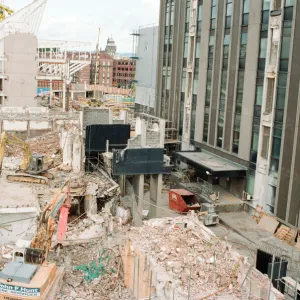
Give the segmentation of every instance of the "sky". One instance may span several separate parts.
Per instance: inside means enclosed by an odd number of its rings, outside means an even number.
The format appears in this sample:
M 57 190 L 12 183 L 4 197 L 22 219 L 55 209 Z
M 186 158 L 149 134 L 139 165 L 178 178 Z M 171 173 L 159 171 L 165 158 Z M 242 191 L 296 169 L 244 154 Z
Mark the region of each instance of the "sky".
M 93 48 L 95 47 L 98 35 L 98 28 L 101 27 L 100 44 L 101 49 L 105 48 L 107 38 L 111 36 L 115 39 L 118 53 L 132 53 L 133 44 L 133 40 L 130 34 L 141 26 L 158 22 L 159 14 L 159 4 L 160 0 L 87 0 L 83 1 L 75 0 L 48 0 L 38 37 L 42 39 L 76 41 L 89 42 L 93 43 Z M 4 0 L 4 4 L 15 10 L 18 10 L 31 3 L 33 0 Z

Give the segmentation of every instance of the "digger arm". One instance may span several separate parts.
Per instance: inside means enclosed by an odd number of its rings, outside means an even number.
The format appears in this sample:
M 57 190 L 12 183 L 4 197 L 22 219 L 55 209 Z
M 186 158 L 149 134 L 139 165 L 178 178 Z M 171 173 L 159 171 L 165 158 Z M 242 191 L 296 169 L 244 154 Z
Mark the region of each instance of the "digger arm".
M 37 233 L 31 244 L 31 248 L 41 249 L 45 251 L 45 258 L 47 259 L 49 253 L 51 248 L 52 240 L 55 229 L 56 222 L 55 219 L 60 210 L 57 233 L 57 240 L 56 244 L 61 244 L 65 238 L 65 232 L 66 234 L 68 216 L 71 205 L 70 198 L 70 190 L 69 179 L 68 179 L 62 189 L 56 193 L 53 197 L 51 201 L 45 208 L 40 222 L 38 228 Z
M 0 3 L 0 21 L 2 21 L 6 18 L 5 13 L 5 12 L 9 15 L 13 14 L 15 12 L 8 7 Z

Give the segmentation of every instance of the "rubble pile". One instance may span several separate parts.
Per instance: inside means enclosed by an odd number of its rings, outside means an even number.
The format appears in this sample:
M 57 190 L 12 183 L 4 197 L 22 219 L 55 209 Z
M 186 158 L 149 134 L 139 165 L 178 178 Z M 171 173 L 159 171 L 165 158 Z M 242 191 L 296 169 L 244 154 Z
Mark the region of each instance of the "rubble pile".
M 86 240 L 85 242 L 79 241 L 80 243 L 65 247 L 60 252 L 59 258 L 52 252 L 50 259 L 65 268 L 64 283 L 56 299 L 66 299 L 73 300 L 77 299 L 116 300 L 121 300 L 132 299 L 131 291 L 124 287 L 124 277 L 120 246 L 124 241 L 129 226 L 121 226 L 118 222 L 117 218 L 113 218 L 109 212 L 111 205 L 107 204 L 100 214 L 96 215 L 92 215 L 80 221 L 76 224 L 68 225 L 69 230 L 68 235 L 72 232 L 75 234 L 77 229 L 89 230 L 98 222 L 103 221 L 104 233 L 95 239 Z M 112 231 L 109 227 L 114 227 Z M 113 224 L 109 224 L 112 220 Z
M 10 262 L 12 258 L 13 246 L 9 245 L 2 245 L 0 248 L 0 269 L 2 269 L 6 263 Z
M 32 154 L 38 154 L 46 156 L 48 159 L 53 161 L 53 166 L 56 167 L 62 163 L 62 158 L 59 133 L 55 132 L 50 132 L 38 137 L 26 140 L 30 147 Z M 23 159 L 24 155 L 23 151 L 18 147 L 12 146 L 8 146 L 8 155 L 6 155 L 15 159 Z
M 27 141 L 30 145 L 32 153 L 37 154 L 45 155 L 48 159 L 49 158 L 53 159 L 54 165 L 54 167 L 60 165 L 62 162 L 62 158 L 59 133 L 57 132 L 50 132 L 39 137 L 27 140 Z
M 64 283 L 60 292 L 57 297 L 57 299 L 63 299 L 78 300 L 83 299 L 110 300 L 121 299 L 119 300 L 131 299 L 131 292 L 124 287 L 123 281 L 123 269 L 121 264 L 122 262 L 118 247 L 114 247 L 109 249 L 103 248 L 103 240 L 95 242 L 92 242 L 88 244 L 83 244 L 76 246 L 64 248 L 60 255 L 61 264 L 65 267 L 65 272 Z M 102 262 L 100 258 L 104 251 L 108 258 Z M 97 266 L 101 266 L 101 271 L 97 273 Z
M 220 241 L 195 218 L 189 216 L 170 219 L 155 219 L 145 222 L 143 227 L 139 228 L 132 228 L 127 234 L 132 246 L 137 248 L 148 256 L 155 260 L 156 263 L 164 268 L 171 279 L 176 289 L 180 290 L 180 294 L 187 296 L 190 292 L 190 299 L 198 300 L 208 295 L 212 294 L 225 287 L 224 291 L 216 294 L 223 299 L 248 299 L 243 289 L 235 286 L 237 275 L 236 273 L 238 265 L 231 252 L 231 247 L 224 242 Z

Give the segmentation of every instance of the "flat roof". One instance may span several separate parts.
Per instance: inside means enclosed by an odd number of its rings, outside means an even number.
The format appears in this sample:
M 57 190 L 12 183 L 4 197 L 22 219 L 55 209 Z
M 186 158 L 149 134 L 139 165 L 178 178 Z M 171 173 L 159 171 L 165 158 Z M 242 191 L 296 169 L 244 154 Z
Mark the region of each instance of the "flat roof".
M 233 162 L 222 157 L 204 150 L 199 151 L 201 152 L 188 151 L 176 152 L 175 156 L 176 155 L 179 160 L 186 163 L 194 168 L 209 172 L 212 176 L 219 177 L 246 177 L 247 168 L 239 164 Z

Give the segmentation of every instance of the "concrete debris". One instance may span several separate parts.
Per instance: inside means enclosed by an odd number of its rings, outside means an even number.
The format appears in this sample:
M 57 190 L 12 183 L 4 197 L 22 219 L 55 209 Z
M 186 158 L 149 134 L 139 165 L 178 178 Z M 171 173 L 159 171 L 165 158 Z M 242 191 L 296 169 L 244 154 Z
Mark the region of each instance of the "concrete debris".
M 129 241 L 123 252 L 123 262 L 125 266 L 129 266 L 125 270 L 126 286 L 131 287 L 132 282 L 130 280 L 134 267 L 130 267 L 133 258 L 149 261 L 143 268 L 147 269 L 147 265 L 152 265 L 151 270 L 155 273 L 155 268 L 161 276 L 160 284 L 156 283 L 156 292 L 159 299 L 173 299 L 166 294 L 171 293 L 177 293 L 175 299 L 193 299 L 197 300 L 217 291 L 227 285 L 231 284 L 235 287 L 237 275 L 234 271 L 237 265 L 237 260 L 232 254 L 232 248 L 225 243 L 220 241 L 203 225 L 195 217 L 190 216 L 171 219 L 155 219 L 145 222 L 143 227 L 139 228 L 132 228 L 127 234 Z M 217 295 L 223 299 L 230 296 L 230 299 L 248 299 L 246 291 L 242 288 L 227 288 Z M 143 280 L 148 284 L 144 287 L 147 291 L 150 282 L 144 278 L 140 278 L 140 290 L 142 290 Z M 185 223 L 182 229 L 177 224 Z M 146 292 L 143 296 L 148 297 Z
M 52 159 L 53 166 L 56 167 L 62 163 L 62 157 L 60 143 L 60 138 L 59 133 L 55 132 L 50 132 L 38 137 L 25 140 L 30 146 L 32 154 L 40 154 L 46 156 L 49 160 Z M 12 146 L 8 146 L 8 156 L 18 158 L 24 158 L 24 154 L 20 148 Z

